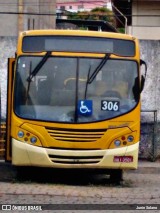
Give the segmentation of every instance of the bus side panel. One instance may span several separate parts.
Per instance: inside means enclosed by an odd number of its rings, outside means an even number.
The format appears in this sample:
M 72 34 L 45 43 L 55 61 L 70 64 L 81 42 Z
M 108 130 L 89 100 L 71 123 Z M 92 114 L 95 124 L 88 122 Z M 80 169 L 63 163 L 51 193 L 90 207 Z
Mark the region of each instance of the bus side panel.
M 5 160 L 7 161 L 11 161 L 11 147 L 12 149 L 11 144 L 11 118 L 12 102 L 13 80 L 14 67 L 15 63 L 15 58 L 9 58 L 8 61 L 8 74 L 7 79 L 8 77 L 7 84 L 7 110 L 6 127 L 6 134 L 5 151 Z

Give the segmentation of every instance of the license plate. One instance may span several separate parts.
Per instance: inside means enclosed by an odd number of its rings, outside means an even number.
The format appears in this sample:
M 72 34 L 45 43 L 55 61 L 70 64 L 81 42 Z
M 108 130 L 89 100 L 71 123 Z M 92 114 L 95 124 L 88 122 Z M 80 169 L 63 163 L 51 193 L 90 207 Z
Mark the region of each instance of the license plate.
M 114 156 L 113 162 L 118 162 L 116 163 L 121 162 L 128 163 L 133 162 L 133 156 Z

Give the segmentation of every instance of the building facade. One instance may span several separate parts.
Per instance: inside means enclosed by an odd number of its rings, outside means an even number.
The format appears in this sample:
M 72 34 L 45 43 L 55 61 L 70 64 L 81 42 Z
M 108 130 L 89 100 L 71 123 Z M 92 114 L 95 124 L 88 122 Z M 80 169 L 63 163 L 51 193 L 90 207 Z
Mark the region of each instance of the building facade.
M 117 26 L 126 28 L 126 32 L 135 36 L 140 39 L 148 40 L 152 39 L 153 40 L 159 40 L 160 38 L 160 0 L 112 0 L 113 5 L 113 9 L 116 16 L 117 17 Z M 119 22 L 118 20 L 119 18 L 120 20 Z
M 128 33 L 134 35 L 140 39 L 142 39 L 149 40 L 147 39 L 159 40 L 160 38 L 160 1 L 156 0 L 138 1 L 133 0 L 132 7 L 132 14 L 133 18 L 132 19 L 132 25 L 130 26 L 128 26 Z
M 89 11 L 97 7 L 109 7 L 110 1 L 111 0 L 57 0 L 56 7 L 57 10 L 66 10 L 72 12 L 85 11 Z
M 4 0 L 6 1 L 0 0 L 0 36 L 17 36 L 20 30 L 21 31 L 22 31 L 30 29 L 51 29 L 55 28 L 55 17 L 56 9 L 55 11 L 56 4 L 56 0 L 47 0 L 47 2 L 44 0 Z M 43 15 L 38 15 L 41 14 Z

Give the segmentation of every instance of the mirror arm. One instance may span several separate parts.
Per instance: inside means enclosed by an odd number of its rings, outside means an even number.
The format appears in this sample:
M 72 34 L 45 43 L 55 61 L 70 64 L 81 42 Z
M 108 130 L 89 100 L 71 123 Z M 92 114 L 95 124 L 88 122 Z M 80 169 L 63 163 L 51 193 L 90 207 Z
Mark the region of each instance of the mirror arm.
M 146 78 L 147 72 L 147 66 L 146 62 L 141 59 L 140 60 L 140 66 L 143 65 L 145 66 L 145 73 L 144 78 Z
M 143 90 L 144 86 L 147 73 L 147 66 L 146 62 L 141 59 L 140 60 L 140 66 L 143 65 L 145 66 L 145 74 L 143 75 L 141 75 L 141 85 L 140 94 Z

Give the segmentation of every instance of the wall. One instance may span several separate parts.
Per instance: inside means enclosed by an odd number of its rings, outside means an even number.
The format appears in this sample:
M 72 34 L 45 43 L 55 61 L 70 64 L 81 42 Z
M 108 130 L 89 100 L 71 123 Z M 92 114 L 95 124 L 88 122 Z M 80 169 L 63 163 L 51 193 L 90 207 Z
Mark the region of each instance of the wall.
M 0 14 L 0 36 L 16 36 L 17 34 L 17 28 L 18 22 L 17 15 L 15 14 L 9 14 L 11 15 L 5 14 Z M 19 0 L 0 0 L 0 12 L 17 12 L 18 10 L 17 5 L 17 1 Z
M 56 16 L 54 14 L 57 14 L 56 13 L 56 0 L 38 0 L 40 1 L 39 6 L 40 4 L 39 8 L 39 12 L 43 14 L 47 13 L 48 14 L 53 14 L 54 15 L 53 16 L 45 16 L 43 15 L 39 17 L 36 18 L 38 18 L 40 22 L 39 23 L 39 29 L 54 29 L 55 27 L 55 18 Z
M 21 31 L 22 31 L 30 29 L 51 29 L 55 28 L 56 6 L 56 0 L 26 0 L 0 0 L 0 13 L 1 11 L 0 18 L 0 36 L 17 36 L 20 30 Z M 33 15 L 27 14 L 23 15 L 22 13 L 33 13 L 40 14 L 38 13 L 45 14 L 53 14 L 51 15 Z M 3 13 L 5 12 L 9 14 L 2 14 L 2 11 Z
M 17 37 L 0 37 L 0 71 L 0 77 L 1 95 L 1 105 L 2 109 L 1 110 L 2 114 L 2 118 L 5 118 L 6 116 L 6 102 L 7 84 L 7 68 L 8 58 L 10 57 L 14 57 L 15 55 L 17 39 Z
M 158 121 L 160 121 L 160 40 L 156 41 L 152 40 L 140 40 L 141 54 L 141 58 L 146 61 L 148 68 L 147 76 L 145 84 L 144 90 L 142 93 L 142 109 L 147 110 L 154 110 L 152 109 L 158 110 Z M 143 120 L 145 120 L 149 122 L 153 119 L 149 113 L 143 117 Z
M 132 16 L 133 14 L 132 21 L 132 26 L 129 26 L 127 30 L 128 33 L 133 35 L 139 38 L 140 39 L 151 40 L 159 40 L 160 30 L 160 1 L 154 0 L 153 1 L 149 0 L 147 1 L 133 0 L 132 7 Z
M 54 29 L 55 27 L 55 17 L 57 16 L 53 15 L 56 13 L 55 6 L 56 8 L 56 0 L 33 0 L 35 1 L 29 0 L 22 0 L 23 2 L 23 8 L 21 8 L 22 12 L 27 13 L 46 14 L 53 14 L 51 15 L 33 15 L 27 14 L 23 16 L 20 16 L 19 22 L 21 20 L 22 23 L 20 27 L 19 31 L 31 29 Z

